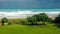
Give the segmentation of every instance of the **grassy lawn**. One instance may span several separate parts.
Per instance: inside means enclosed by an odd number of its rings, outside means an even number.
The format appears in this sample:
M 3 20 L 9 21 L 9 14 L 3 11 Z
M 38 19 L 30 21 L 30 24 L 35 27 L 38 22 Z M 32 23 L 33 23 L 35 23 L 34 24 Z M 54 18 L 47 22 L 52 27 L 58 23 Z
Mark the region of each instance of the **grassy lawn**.
M 24 25 L 20 25 L 14 24 L 16 25 L 10 25 L 0 26 L 0 34 L 60 34 L 60 28 L 58 28 L 55 26 L 50 25 L 46 26 L 41 26 L 43 27 L 39 26 L 30 26 Z

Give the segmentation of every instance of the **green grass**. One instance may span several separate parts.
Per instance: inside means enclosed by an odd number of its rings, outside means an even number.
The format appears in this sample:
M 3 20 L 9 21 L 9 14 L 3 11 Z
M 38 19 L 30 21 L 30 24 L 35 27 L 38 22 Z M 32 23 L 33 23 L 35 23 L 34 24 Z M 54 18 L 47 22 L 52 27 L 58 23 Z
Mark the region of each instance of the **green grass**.
M 10 25 L 0 26 L 0 34 L 60 34 L 60 28 L 58 28 L 55 26 L 50 25 L 46 26 L 30 26 L 24 25 L 20 25 L 14 24 L 16 25 Z

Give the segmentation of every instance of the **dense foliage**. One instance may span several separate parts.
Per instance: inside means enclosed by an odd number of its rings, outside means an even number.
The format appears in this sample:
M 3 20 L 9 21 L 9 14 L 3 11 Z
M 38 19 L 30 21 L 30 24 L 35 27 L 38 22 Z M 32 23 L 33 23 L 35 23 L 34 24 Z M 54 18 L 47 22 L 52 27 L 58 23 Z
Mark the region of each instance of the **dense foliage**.
M 33 16 L 36 17 L 38 22 L 43 21 L 47 21 L 48 17 L 45 13 L 41 13 Z
M 35 17 L 28 17 L 27 19 L 28 23 L 29 21 L 31 25 L 32 23 L 32 25 L 37 23 L 37 21 Z
M 4 17 L 4 19 L 3 17 L 1 22 L 3 26 L 5 22 L 8 22 L 8 19 Z
M 40 13 L 40 14 L 33 15 L 32 17 L 27 17 L 28 22 L 30 22 L 32 24 L 36 24 L 40 22 L 43 22 L 43 24 L 46 22 L 52 22 L 52 19 L 48 17 L 49 16 L 44 13 Z
M 56 17 L 55 18 L 54 22 L 56 23 L 60 23 L 60 14 Z

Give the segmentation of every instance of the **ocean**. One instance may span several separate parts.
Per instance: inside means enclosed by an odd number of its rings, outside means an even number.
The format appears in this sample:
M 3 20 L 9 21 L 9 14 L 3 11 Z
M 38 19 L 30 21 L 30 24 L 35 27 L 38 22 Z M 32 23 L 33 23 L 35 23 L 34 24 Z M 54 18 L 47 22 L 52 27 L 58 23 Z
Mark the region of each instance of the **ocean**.
M 15 18 L 23 18 L 35 15 L 35 14 L 44 13 L 45 13 L 49 16 L 56 16 L 60 13 L 60 9 L 0 9 L 0 18 L 4 17 Z
M 40 9 L 34 8 L 30 9 L 24 8 L 26 9 L 21 8 L 19 9 L 0 9 L 0 11 L 22 11 L 26 10 L 31 11 L 29 10 L 34 11 L 45 11 L 43 12 L 48 11 L 46 12 L 53 11 L 60 11 L 60 9 Z

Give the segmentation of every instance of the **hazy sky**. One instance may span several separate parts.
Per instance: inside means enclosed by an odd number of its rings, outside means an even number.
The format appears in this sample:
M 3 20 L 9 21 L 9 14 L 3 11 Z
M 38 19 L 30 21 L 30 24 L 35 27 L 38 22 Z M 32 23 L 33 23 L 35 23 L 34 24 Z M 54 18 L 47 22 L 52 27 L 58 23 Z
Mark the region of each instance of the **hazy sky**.
M 60 8 L 60 0 L 0 0 L 0 8 Z

